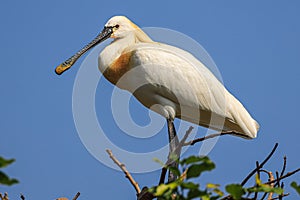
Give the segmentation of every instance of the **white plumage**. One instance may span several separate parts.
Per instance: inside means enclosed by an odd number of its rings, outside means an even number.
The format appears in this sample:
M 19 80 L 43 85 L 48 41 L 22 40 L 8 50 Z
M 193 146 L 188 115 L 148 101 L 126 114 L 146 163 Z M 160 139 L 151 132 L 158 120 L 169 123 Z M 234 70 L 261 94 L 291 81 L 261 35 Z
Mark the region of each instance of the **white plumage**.
M 206 127 L 220 131 L 234 131 L 239 133 L 246 138 L 255 138 L 257 134 L 259 127 L 258 123 L 253 119 L 245 108 L 234 96 L 230 94 L 217 78 L 198 60 L 191 54 L 179 48 L 165 44 L 154 42 L 137 26 L 124 16 L 115 16 L 108 21 L 103 30 L 93 41 L 65 62 L 56 68 L 56 73 L 60 74 L 71 67 L 82 54 L 97 44 L 110 37 L 115 40 L 99 54 L 99 69 L 108 80 L 122 89 L 130 91 L 142 104 L 167 118 L 173 121 L 174 118 L 178 118 Z
M 144 105 L 149 108 L 156 104 L 161 106 L 155 106 L 152 109 L 167 118 L 179 118 L 202 126 L 211 128 L 222 131 L 228 131 L 232 130 L 244 134 L 246 137 L 255 138 L 260 125 L 253 119 L 241 103 L 232 95 L 227 90 L 213 74 L 199 61 L 191 54 L 181 49 L 169 45 L 158 43 L 153 41 L 140 29 L 125 17 L 117 16 L 109 20 L 106 26 L 114 26 L 118 25 L 120 34 L 114 34 L 115 41 L 104 49 L 99 56 L 99 69 L 109 81 L 121 88 L 132 92 L 137 99 Z M 126 61 L 122 63 L 122 56 L 125 56 Z M 119 69 L 112 72 L 111 68 Z M 124 71 L 120 70 L 121 67 L 126 68 Z M 222 126 L 219 122 L 224 122 L 224 126 Z M 121 78 L 113 80 L 116 76 Z M 120 62 L 119 66 L 114 66 Z

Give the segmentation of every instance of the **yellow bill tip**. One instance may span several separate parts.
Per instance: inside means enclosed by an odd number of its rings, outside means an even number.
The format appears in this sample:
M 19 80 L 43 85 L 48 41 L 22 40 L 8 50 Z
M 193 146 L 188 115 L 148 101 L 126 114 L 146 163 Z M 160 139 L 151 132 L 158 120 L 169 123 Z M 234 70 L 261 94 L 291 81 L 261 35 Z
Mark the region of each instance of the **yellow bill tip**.
M 60 65 L 56 67 L 55 72 L 57 75 L 60 75 L 71 67 L 71 65 L 67 65 L 61 64 Z

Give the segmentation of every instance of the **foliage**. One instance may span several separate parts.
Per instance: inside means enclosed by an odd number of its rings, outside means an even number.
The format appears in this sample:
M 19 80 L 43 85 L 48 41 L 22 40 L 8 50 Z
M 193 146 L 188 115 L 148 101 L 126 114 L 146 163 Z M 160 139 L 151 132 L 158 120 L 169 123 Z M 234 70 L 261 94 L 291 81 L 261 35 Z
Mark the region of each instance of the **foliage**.
M 229 199 L 233 200 L 248 199 L 257 199 L 253 197 L 257 197 L 260 193 L 263 197 L 263 194 L 272 194 L 283 195 L 283 189 L 277 185 L 275 188 L 274 184 L 263 183 L 257 174 L 256 176 L 254 186 L 255 187 L 245 187 L 239 183 L 226 185 L 225 189 L 228 194 L 227 195 L 220 189 L 220 185 L 211 183 L 206 184 L 204 187 L 195 181 L 205 172 L 211 171 L 215 168 L 215 164 L 207 157 L 190 156 L 178 162 L 180 163 L 179 169 L 175 168 L 168 168 L 175 174 L 179 177 L 177 180 L 173 182 L 156 186 L 149 189 L 149 192 L 161 200 L 182 200 L 199 199 L 206 200 Z M 300 191 L 300 186 L 293 182 L 292 185 L 299 193 Z
M 296 182 L 292 182 L 291 185 L 291 187 L 295 189 L 300 196 L 300 184 L 299 186 Z
M 9 186 L 15 184 L 19 182 L 17 179 L 11 178 L 7 175 L 1 170 L 0 171 L 0 186 L 1 184 L 3 185 L 7 185 Z M 0 156 L 0 168 L 4 168 L 11 164 L 16 160 L 14 159 L 4 159 L 4 158 Z

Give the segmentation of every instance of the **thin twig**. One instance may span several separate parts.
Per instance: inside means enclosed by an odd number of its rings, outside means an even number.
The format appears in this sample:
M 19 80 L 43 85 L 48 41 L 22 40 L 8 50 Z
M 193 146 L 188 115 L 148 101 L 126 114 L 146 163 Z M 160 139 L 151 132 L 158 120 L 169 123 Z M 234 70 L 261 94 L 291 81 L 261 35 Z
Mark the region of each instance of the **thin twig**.
M 137 194 L 137 200 L 151 200 L 155 197 L 154 196 L 152 193 L 148 192 L 148 188 L 146 187 L 145 186 L 139 194 Z
M 282 169 L 279 177 L 279 173 L 277 171 L 276 174 L 277 178 L 282 177 L 283 176 L 286 169 L 287 159 L 285 155 L 283 159 L 284 160 Z M 280 181 L 278 181 L 275 185 L 275 187 L 280 186 Z
M 259 171 L 260 167 L 259 169 L 259 163 L 260 162 L 256 161 L 256 167 L 258 179 L 260 179 L 260 169 Z M 257 199 L 258 193 L 259 192 L 255 192 L 254 197 L 254 199 Z M 257 184 L 256 185 L 257 187 Z
M 285 175 L 275 179 L 269 181 L 264 183 L 265 184 L 270 185 L 280 180 L 282 180 L 300 171 L 300 168 L 297 169 L 291 172 L 289 172 Z M 267 193 L 265 193 L 263 197 L 260 199 L 264 199 L 264 198 Z M 264 171 L 266 170 L 262 170 L 260 171 Z M 223 199 L 225 199 L 224 197 Z
M 78 193 L 74 196 L 73 200 L 78 200 L 76 199 L 80 196 L 80 192 L 76 192 Z
M 159 185 L 164 183 L 167 170 L 168 169 L 164 166 L 165 167 L 162 167 L 160 178 L 159 183 Z
M 261 198 L 260 200 L 266 199 L 264 198 L 266 197 L 268 193 L 266 191 Z
M 187 175 L 188 168 L 184 170 L 184 171 L 179 178 L 182 182 L 183 181 L 186 179 Z
M 232 135 L 236 136 L 245 137 L 245 135 L 234 131 L 228 131 L 226 132 L 221 132 L 207 135 L 207 136 L 195 139 L 191 141 L 184 143 L 183 146 L 194 145 L 196 143 L 209 139 L 216 137 L 222 136 L 225 135 Z
M 141 190 L 138 184 L 133 178 L 126 168 L 124 164 L 123 164 L 114 157 L 114 155 L 113 155 L 111 150 L 109 149 L 106 150 L 106 151 L 111 159 L 112 159 L 115 164 L 119 166 L 120 169 L 124 172 L 125 176 L 130 182 L 135 189 L 137 194 L 138 194 L 142 191 Z
M 267 156 L 263 162 L 259 165 L 259 169 L 261 169 L 264 165 L 272 156 L 276 150 L 278 146 L 278 144 L 277 142 L 268 156 Z M 251 177 L 256 173 L 257 169 L 257 167 L 252 171 L 248 174 L 248 175 L 241 183 L 242 186 L 244 186 Z
M 25 196 L 22 194 L 20 194 L 20 198 L 23 200 L 25 200 Z
M 191 133 L 194 127 L 190 126 L 188 130 L 186 132 L 184 136 L 180 142 L 179 145 L 180 147 L 187 146 L 185 145 L 184 145 L 188 137 Z
M 2 196 L 1 192 L 0 195 L 1 200 L 9 200 L 8 195 L 7 191 L 6 193 L 5 191 L 4 196 Z
M 282 170 L 280 174 L 280 176 L 283 176 L 284 173 L 286 168 L 287 158 L 288 157 L 284 156 L 284 162 Z
M 263 169 L 258 171 L 266 173 L 269 177 L 269 181 L 272 180 L 274 180 L 274 176 L 273 176 L 272 172 L 270 172 L 266 170 Z M 271 199 L 272 199 L 272 197 L 273 193 L 269 193 L 265 192 L 261 198 L 261 200 L 265 199 L 265 198 L 268 194 L 268 200 Z M 273 187 L 275 186 L 271 185 L 269 186 Z
M 267 174 L 269 174 L 269 181 L 273 181 L 274 179 L 273 173 L 271 171 Z M 273 192 L 269 192 L 267 200 L 271 200 L 273 198 L 272 195 L 273 197 Z M 269 185 L 273 188 L 274 187 L 274 183 L 272 183 Z
M 258 167 L 257 165 L 256 168 L 249 173 L 244 179 L 241 183 L 242 186 L 244 186 L 248 181 L 257 171 L 257 170 L 261 169 L 264 165 L 272 156 L 276 150 L 278 146 L 278 143 L 276 143 L 273 148 L 271 152 L 269 154 Z M 226 200 L 231 198 L 231 195 L 230 195 L 223 197 L 222 200 Z M 264 199 L 266 195 L 265 193 L 261 199 Z M 263 172 L 266 170 L 259 170 Z M 216 137 L 215 135 L 214 137 Z
M 276 174 L 276 179 L 278 180 L 275 184 L 274 187 L 280 186 L 280 181 L 277 179 L 279 179 L 280 175 L 279 177 L 279 172 L 277 170 L 275 174 Z
M 263 184 L 269 184 L 277 182 L 279 180 L 285 179 L 286 178 L 300 171 L 300 168 L 297 169 L 291 172 L 289 172 L 285 175 L 280 177 L 277 179 L 270 181 L 269 181 Z
M 277 197 L 270 199 L 273 200 L 280 199 L 280 196 L 285 197 L 289 195 L 289 193 L 285 193 L 287 194 L 283 194 Z
M 279 198 L 279 200 L 282 200 L 283 198 L 283 193 L 278 196 Z M 283 189 L 284 189 L 284 183 L 282 182 L 280 187 Z

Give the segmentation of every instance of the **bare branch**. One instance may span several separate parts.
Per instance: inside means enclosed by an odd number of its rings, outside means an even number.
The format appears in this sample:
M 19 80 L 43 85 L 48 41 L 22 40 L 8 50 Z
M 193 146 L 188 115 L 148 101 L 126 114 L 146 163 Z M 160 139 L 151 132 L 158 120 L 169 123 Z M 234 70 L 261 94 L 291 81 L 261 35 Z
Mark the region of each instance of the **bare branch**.
M 279 174 L 276 170 L 276 176 L 277 180 L 278 178 L 283 176 L 286 169 L 287 159 L 285 155 L 283 159 L 284 160 L 282 169 L 279 177 Z M 278 186 L 279 187 L 280 185 L 280 181 L 277 181 L 275 185 L 276 188 Z
M 166 174 L 167 173 L 167 169 L 164 165 L 164 167 L 162 167 L 160 178 L 159 183 L 159 185 L 164 183 Z
M 182 182 L 183 181 L 186 179 L 187 175 L 188 168 L 186 169 L 185 170 L 181 175 L 179 178 Z
M 300 171 L 300 168 L 297 169 L 291 172 L 289 172 L 285 175 L 278 178 L 274 179 L 274 177 L 267 182 L 263 183 L 265 184 L 269 184 L 268 185 L 274 184 L 274 183 L 284 179 L 290 176 L 291 176 L 296 173 Z M 266 192 L 261 199 L 265 199 L 264 198 L 267 194 Z M 227 198 L 231 196 L 228 196 L 222 199 L 227 199 L 225 198 L 229 199 Z M 261 170 L 259 171 L 266 172 L 266 170 L 265 170 Z M 282 197 L 284 196 L 288 196 L 283 194 L 281 195 Z M 278 198 L 280 198 L 280 196 L 279 194 Z M 283 188 L 283 185 L 282 186 Z
M 279 173 L 280 172 L 276 171 L 276 179 L 278 180 L 275 184 L 274 187 L 280 186 L 280 181 L 277 179 L 279 179 L 280 175 L 279 177 Z
M 124 172 L 125 176 L 130 182 L 135 189 L 137 194 L 140 194 L 141 190 L 138 184 L 133 178 L 129 172 L 126 168 L 124 164 L 123 164 L 114 157 L 114 155 L 113 155 L 111 150 L 107 149 L 106 151 L 111 159 L 112 159 L 115 164 L 119 166 L 120 169 Z
M 179 145 L 182 149 L 183 146 L 187 146 L 185 145 L 184 145 L 188 137 L 191 133 L 194 127 L 190 126 L 188 130 L 186 132 L 184 136 L 180 142 Z
M 225 132 L 221 132 L 208 135 L 204 137 L 198 138 L 188 142 L 184 143 L 183 146 L 194 145 L 195 143 L 202 142 L 202 141 L 216 137 L 222 136 L 225 135 L 232 135 L 236 136 L 245 137 L 245 135 L 234 131 L 229 131 Z
M 23 200 L 25 200 L 25 196 L 22 194 L 20 194 L 20 198 Z
M 269 181 L 263 184 L 269 184 L 274 183 L 280 180 L 282 180 L 300 171 L 300 168 L 297 169 L 291 172 L 289 172 L 285 175 L 280 177 L 277 179 L 270 181 Z
M 272 172 L 270 172 L 272 171 L 268 172 L 269 176 L 269 181 L 274 181 L 274 177 Z M 273 197 L 273 192 L 270 192 L 268 195 L 268 196 L 267 200 L 271 200 L 273 198 L 272 195 Z M 273 188 L 274 187 L 274 183 L 272 183 L 269 185 Z
M 260 167 L 259 169 L 259 163 L 260 162 L 256 161 L 256 169 L 258 178 L 260 179 L 260 169 L 259 171 Z M 255 192 L 254 197 L 254 199 L 257 199 L 258 193 L 259 192 Z M 256 183 L 255 185 L 257 185 Z M 249 194 L 250 194 L 250 193 L 249 192 Z
M 268 193 L 265 192 L 261 198 L 261 200 L 265 199 L 265 197 L 266 197 Z
M 282 200 L 283 198 L 283 193 L 278 196 L 279 198 L 279 200 Z M 282 182 L 280 187 L 283 189 L 284 189 L 284 183 Z
M 0 195 L 1 200 L 9 200 L 8 195 L 7 191 L 6 193 L 5 191 L 4 196 L 2 196 L 1 192 Z
M 267 170 L 262 169 L 258 171 L 263 172 L 267 174 L 269 178 L 269 182 L 271 180 L 274 180 L 274 176 L 273 176 L 272 172 L 267 171 Z M 261 200 L 265 199 L 265 198 L 268 194 L 268 200 L 271 199 L 272 199 L 272 195 L 271 196 L 270 198 L 270 194 L 272 194 L 274 193 L 268 193 L 266 192 L 262 195 Z M 274 187 L 274 185 L 271 185 L 269 186 Z
M 80 192 L 76 192 L 78 193 L 74 196 L 73 200 L 78 200 L 76 199 L 80 196 Z
M 278 144 L 277 142 L 270 153 L 259 166 L 259 169 L 261 169 L 264 165 L 272 156 L 276 150 L 278 146 Z M 257 169 L 257 167 L 252 171 L 250 172 L 246 178 L 242 181 L 241 185 L 244 186 L 251 177 L 256 173 Z
M 287 158 L 288 157 L 284 156 L 284 162 L 282 170 L 280 176 L 283 176 L 286 168 Z
M 280 199 L 281 197 L 285 197 L 289 195 L 289 193 L 285 193 L 287 194 L 283 194 L 277 197 L 270 199 L 273 200 Z
M 152 200 L 154 197 L 152 193 L 148 192 L 148 188 L 146 187 L 145 186 L 139 194 L 137 194 L 137 200 Z
M 263 161 L 262 163 L 258 165 L 258 162 L 256 162 L 256 168 L 247 175 L 242 182 L 241 185 L 244 186 L 253 175 L 259 171 L 259 172 L 263 172 L 268 173 L 268 171 L 261 169 L 263 170 L 260 170 L 268 161 L 273 155 L 276 150 L 278 146 L 278 143 L 276 143 L 273 148 L 271 152 L 269 154 Z M 230 199 L 232 197 L 229 195 L 224 197 L 223 196 L 222 200 Z M 267 194 L 266 192 L 261 199 L 264 199 Z M 271 184 L 268 182 L 266 183 L 264 184 Z M 275 181 L 273 182 L 277 181 L 277 179 L 272 181 Z
M 80 196 L 80 192 L 77 192 L 77 193 L 72 200 L 78 200 L 76 199 Z M 68 200 L 68 198 L 64 197 L 60 197 L 60 198 L 55 199 L 57 200 Z M 23 199 L 21 195 L 22 200 L 26 199 L 25 198 L 23 195 L 24 199 Z

